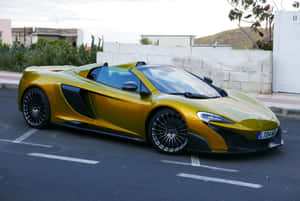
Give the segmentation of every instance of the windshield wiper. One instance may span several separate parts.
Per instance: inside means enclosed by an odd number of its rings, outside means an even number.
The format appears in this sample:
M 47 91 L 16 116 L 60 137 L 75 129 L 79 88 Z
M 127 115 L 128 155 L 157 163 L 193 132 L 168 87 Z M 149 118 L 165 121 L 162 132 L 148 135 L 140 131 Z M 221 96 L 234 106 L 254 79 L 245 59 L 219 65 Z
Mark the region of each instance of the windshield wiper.
M 211 97 L 199 94 L 197 94 L 189 92 L 185 92 L 183 93 L 170 93 L 168 94 L 175 95 L 182 95 L 188 98 L 203 99 L 218 98 L 218 96 Z

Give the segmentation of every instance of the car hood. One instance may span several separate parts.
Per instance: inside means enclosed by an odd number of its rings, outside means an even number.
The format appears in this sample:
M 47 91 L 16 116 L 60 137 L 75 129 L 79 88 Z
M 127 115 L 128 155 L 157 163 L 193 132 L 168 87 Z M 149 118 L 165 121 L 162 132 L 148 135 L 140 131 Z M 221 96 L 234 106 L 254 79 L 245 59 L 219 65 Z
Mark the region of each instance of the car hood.
M 250 130 L 270 130 L 275 128 L 279 126 L 279 121 L 271 110 L 257 101 L 257 100 L 246 95 L 240 92 L 232 90 L 227 90 L 228 96 L 219 98 L 207 99 L 192 99 L 188 98 L 180 97 L 181 101 L 184 101 L 186 105 L 196 110 L 196 111 L 207 112 L 219 115 L 224 117 L 238 124 L 242 130 L 246 128 Z

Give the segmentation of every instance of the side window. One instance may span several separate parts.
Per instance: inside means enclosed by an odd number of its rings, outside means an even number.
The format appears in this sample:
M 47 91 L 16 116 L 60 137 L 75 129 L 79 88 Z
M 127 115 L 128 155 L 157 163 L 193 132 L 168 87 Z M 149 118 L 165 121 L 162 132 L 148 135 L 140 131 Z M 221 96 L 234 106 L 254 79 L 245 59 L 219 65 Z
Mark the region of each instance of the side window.
M 115 88 L 121 89 L 124 83 L 130 81 L 134 81 L 138 86 L 137 92 L 138 91 L 140 91 L 140 86 L 141 84 L 139 79 L 131 72 L 126 69 L 117 67 L 113 67 L 111 66 L 109 67 L 105 66 L 98 69 L 101 69 L 101 71 L 97 72 L 94 73 L 98 75 L 97 76 L 95 80 L 96 81 Z

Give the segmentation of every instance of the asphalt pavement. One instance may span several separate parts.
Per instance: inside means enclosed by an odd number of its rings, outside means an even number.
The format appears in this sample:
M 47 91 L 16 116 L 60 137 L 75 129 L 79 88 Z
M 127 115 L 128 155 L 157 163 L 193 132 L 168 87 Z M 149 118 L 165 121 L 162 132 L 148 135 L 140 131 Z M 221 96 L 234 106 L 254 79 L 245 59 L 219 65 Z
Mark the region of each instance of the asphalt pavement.
M 56 126 L 51 126 L 47 129 L 37 130 L 27 126 L 17 106 L 17 90 L 0 89 L 0 201 L 142 201 L 194 201 L 300 201 L 300 176 L 299 172 L 300 162 L 299 158 L 300 148 L 300 120 L 286 117 L 280 117 L 285 145 L 281 148 L 261 153 L 236 155 L 210 154 L 192 154 L 170 155 L 159 153 L 145 143 L 128 140 Z

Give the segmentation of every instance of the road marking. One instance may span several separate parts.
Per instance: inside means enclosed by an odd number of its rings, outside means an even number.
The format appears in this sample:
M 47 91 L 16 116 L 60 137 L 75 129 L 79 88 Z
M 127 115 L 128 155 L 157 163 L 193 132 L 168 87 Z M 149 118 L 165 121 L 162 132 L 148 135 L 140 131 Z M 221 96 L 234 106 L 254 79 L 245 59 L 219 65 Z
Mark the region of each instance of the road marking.
M 167 163 L 171 164 L 182 165 L 191 166 L 191 164 L 189 163 L 176 161 L 164 160 L 159 160 L 163 163 Z
M 200 167 L 200 162 L 199 157 L 195 156 L 192 155 L 191 158 L 191 165 L 195 167 Z
M 10 143 L 17 144 L 21 144 L 33 146 L 37 146 L 46 148 L 50 148 L 53 146 L 50 145 L 40 144 L 25 142 L 17 142 L 10 140 L 4 139 L 0 139 L 0 141 Z
M 180 165 L 190 166 L 203 168 L 215 170 L 219 171 L 232 172 L 239 172 L 239 170 L 234 169 L 230 169 L 224 168 L 213 166 L 203 165 L 199 164 L 198 166 L 194 166 L 190 163 L 175 161 L 165 160 L 161 160 L 162 163 L 166 163 Z
M 52 159 L 62 160 L 67 161 L 81 163 L 90 164 L 94 165 L 99 163 L 99 161 L 89 160 L 77 158 L 62 156 L 54 155 L 39 153 L 30 153 L 26 155 L 37 157 Z
M 192 174 L 180 173 L 175 176 L 181 177 L 194 179 L 199 180 L 201 180 L 207 182 L 211 182 L 222 183 L 234 185 L 259 189 L 257 188 L 262 188 L 263 186 L 259 184 L 250 183 L 241 181 L 233 180 L 223 179 L 221 178 L 211 177 L 196 175 Z
M 22 135 L 16 139 L 15 138 L 14 143 L 19 143 L 30 137 L 30 136 L 39 130 L 36 129 L 32 129 L 26 132 Z

